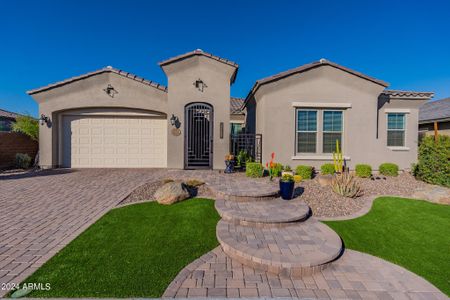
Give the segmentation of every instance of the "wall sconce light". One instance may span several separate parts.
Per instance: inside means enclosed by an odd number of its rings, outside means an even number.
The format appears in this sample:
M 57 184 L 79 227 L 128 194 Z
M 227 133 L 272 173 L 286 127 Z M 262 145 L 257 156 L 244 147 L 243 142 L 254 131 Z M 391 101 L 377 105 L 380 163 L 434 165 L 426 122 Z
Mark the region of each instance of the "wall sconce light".
M 172 115 L 170 119 L 170 124 L 176 128 L 179 129 L 181 125 L 181 122 L 180 122 L 178 117 L 173 114 Z
M 193 84 L 199 91 L 203 92 L 205 88 L 209 87 L 207 86 L 200 78 L 196 80 Z
M 224 123 L 222 122 L 220 122 L 220 139 L 223 139 L 224 135 Z
M 47 124 L 48 126 L 50 122 L 50 120 L 51 119 L 43 114 L 41 114 L 41 116 L 39 120 L 41 125 Z
M 107 84 L 109 85 L 104 89 L 103 89 L 107 95 L 108 95 L 112 98 L 114 98 L 115 94 L 118 94 L 118 91 L 116 90 L 115 89 L 111 84 Z

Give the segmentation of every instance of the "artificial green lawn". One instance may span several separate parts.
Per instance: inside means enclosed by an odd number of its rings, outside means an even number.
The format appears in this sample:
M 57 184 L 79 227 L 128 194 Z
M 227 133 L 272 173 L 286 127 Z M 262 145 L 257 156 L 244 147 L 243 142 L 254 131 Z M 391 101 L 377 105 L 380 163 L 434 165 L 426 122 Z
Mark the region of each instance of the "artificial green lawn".
M 27 297 L 160 297 L 168 285 L 183 267 L 218 245 L 215 234 L 216 225 L 219 219 L 212 200 L 202 199 L 192 199 L 169 206 L 160 205 L 156 202 L 132 205 L 110 211 L 44 265 L 24 282 L 51 283 L 51 291 L 34 291 Z
M 325 223 L 335 230 L 343 239 L 345 247 L 374 255 L 382 258 L 404 267 L 428 280 L 450 297 L 450 206 L 435 204 L 423 201 L 391 197 L 382 197 L 375 200 L 371 210 L 368 214 L 356 219 L 345 221 L 330 221 Z

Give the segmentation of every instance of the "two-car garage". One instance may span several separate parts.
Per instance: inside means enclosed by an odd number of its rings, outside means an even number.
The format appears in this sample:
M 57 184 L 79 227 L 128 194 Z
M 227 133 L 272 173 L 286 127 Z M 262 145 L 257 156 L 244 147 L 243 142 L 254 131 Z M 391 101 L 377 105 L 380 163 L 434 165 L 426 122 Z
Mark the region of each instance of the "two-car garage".
M 63 167 L 80 168 L 136 168 L 167 167 L 167 121 L 165 116 L 130 115 L 126 113 L 108 114 L 98 112 L 79 114 L 75 113 L 62 114 L 60 120 L 62 129 L 60 135 L 60 162 Z

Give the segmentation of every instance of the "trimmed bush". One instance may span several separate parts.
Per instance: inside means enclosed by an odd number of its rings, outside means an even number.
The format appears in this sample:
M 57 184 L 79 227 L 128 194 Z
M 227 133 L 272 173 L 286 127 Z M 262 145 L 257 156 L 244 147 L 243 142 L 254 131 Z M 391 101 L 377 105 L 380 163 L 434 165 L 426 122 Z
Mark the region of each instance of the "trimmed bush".
M 335 168 L 334 164 L 328 163 L 324 164 L 323 164 L 320 169 L 322 175 L 327 175 L 331 174 L 331 175 L 335 173 Z
M 386 176 L 398 176 L 399 166 L 393 163 L 384 163 L 379 166 L 379 173 Z
M 300 175 L 302 178 L 303 179 L 311 179 L 313 174 L 313 168 L 310 166 L 302 165 L 300 165 L 296 167 L 296 175 Z
M 17 168 L 24 169 L 28 169 L 30 166 L 32 161 L 31 157 L 27 154 L 19 153 L 17 153 L 15 157 L 15 164 Z
M 370 165 L 364 164 L 357 164 L 355 167 L 356 176 L 364 178 L 368 178 L 369 177 L 372 175 L 372 168 Z
M 281 173 L 283 169 L 283 165 L 279 163 L 274 163 L 271 169 L 272 175 L 274 177 L 280 177 L 281 175 Z
M 414 172 L 417 178 L 429 183 L 450 187 L 450 136 L 439 135 L 437 141 L 434 140 L 434 136 L 430 136 L 424 137 L 419 147 L 418 163 L 415 167 Z
M 249 177 L 255 178 L 262 177 L 264 172 L 264 168 L 262 164 L 260 163 L 251 162 L 247 162 L 246 167 L 246 176 Z
M 302 181 L 302 177 L 299 175 L 295 175 L 293 176 L 295 183 L 300 183 Z

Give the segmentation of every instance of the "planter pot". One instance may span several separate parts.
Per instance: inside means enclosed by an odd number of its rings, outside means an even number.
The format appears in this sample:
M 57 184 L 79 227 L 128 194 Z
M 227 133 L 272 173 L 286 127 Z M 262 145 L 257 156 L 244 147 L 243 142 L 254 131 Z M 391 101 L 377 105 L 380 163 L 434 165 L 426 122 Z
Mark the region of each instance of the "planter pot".
M 234 161 L 227 160 L 225 161 L 226 167 L 226 168 L 224 172 L 225 173 L 233 173 L 234 169 Z
M 293 171 L 282 171 L 281 176 L 282 176 L 287 174 L 293 176 L 294 175 Z
M 281 181 L 279 182 L 280 186 L 280 194 L 281 198 L 285 200 L 289 200 L 292 199 L 294 191 L 294 188 L 295 182 L 283 182 Z

